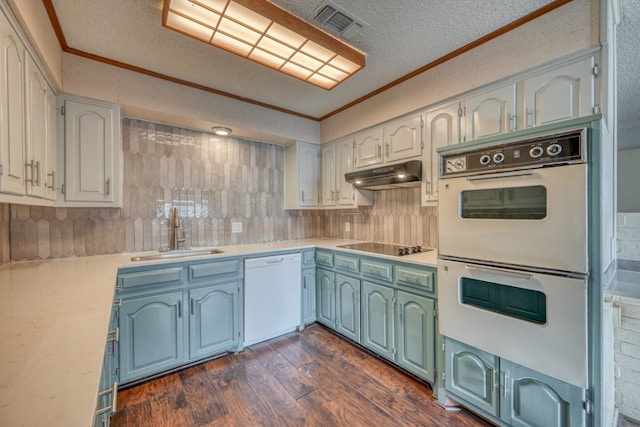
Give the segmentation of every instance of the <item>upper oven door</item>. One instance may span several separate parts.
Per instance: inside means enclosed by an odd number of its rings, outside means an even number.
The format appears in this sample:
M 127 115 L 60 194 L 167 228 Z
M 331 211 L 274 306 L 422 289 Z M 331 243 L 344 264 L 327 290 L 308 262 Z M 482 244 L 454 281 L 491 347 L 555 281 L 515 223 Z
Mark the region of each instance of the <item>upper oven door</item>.
M 438 217 L 439 225 L 439 251 L 440 255 L 514 265 L 537 267 L 544 269 L 583 273 L 587 273 L 587 164 L 568 165 L 499 173 L 441 179 L 439 186 L 440 197 Z

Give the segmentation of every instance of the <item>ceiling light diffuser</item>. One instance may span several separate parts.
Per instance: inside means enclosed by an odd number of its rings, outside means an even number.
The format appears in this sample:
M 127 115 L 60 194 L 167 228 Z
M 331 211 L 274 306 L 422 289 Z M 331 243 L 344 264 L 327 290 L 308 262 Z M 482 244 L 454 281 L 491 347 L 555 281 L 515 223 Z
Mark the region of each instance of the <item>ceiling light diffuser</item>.
M 230 128 L 217 126 L 218 127 L 213 127 L 212 130 L 216 135 L 221 136 L 226 136 L 230 135 L 232 131 Z
M 366 58 L 363 53 L 347 44 L 270 2 L 265 0 L 164 0 L 163 9 L 163 26 L 223 49 L 327 90 L 331 89 L 364 67 Z

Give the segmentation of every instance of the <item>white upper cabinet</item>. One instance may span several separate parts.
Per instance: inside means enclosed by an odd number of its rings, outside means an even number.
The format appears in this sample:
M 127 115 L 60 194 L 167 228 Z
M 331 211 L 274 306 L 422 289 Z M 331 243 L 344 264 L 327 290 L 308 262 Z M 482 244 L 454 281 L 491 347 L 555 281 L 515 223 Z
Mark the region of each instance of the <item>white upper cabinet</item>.
M 513 83 L 508 85 L 492 89 L 463 99 L 464 141 L 470 141 L 482 138 L 494 136 L 514 131 L 518 129 L 517 105 L 517 84 Z
M 329 144 L 322 147 L 321 152 L 321 188 L 322 200 L 321 202 L 323 206 L 332 206 L 336 204 L 336 196 L 335 198 L 336 187 L 335 145 L 336 144 Z
M 523 86 L 525 113 L 525 127 L 529 128 L 593 114 L 596 112 L 595 83 L 595 57 L 588 57 L 577 62 L 533 76 L 524 80 Z
M 0 192 L 21 195 L 26 194 L 25 171 L 25 133 L 24 110 L 24 87 L 25 69 L 24 60 L 25 50 L 5 16 L 0 11 L 0 150 Z
M 375 127 L 375 128 L 360 132 L 354 136 L 355 145 L 354 152 L 354 169 L 360 169 L 369 167 L 384 163 L 383 162 L 383 148 L 382 131 L 381 127 Z
M 428 110 L 424 115 L 425 119 L 424 134 L 425 149 L 423 159 L 423 174 L 421 204 L 425 206 L 435 205 L 438 199 L 439 163 L 439 156 L 436 149 L 446 146 L 459 143 L 460 139 L 459 117 L 460 103 L 454 102 Z
M 30 55 L 26 55 L 26 121 L 27 125 L 26 132 L 26 189 L 29 196 L 44 198 L 46 194 L 45 176 L 48 165 L 47 145 L 47 94 L 48 86 L 43 76 Z
M 340 207 L 344 208 L 362 206 L 369 206 L 373 204 L 373 196 L 372 191 L 355 189 L 352 185 L 346 182 L 344 174 L 353 171 L 354 157 L 354 140 L 351 136 L 325 145 L 321 149 L 322 191 L 322 205 L 326 207 Z
M 57 200 L 57 188 L 59 178 L 57 168 L 58 164 L 57 159 L 57 141 L 58 137 L 57 132 L 57 102 L 56 95 L 51 87 L 47 85 L 47 91 L 45 103 L 46 123 L 46 129 L 45 133 L 47 154 L 46 165 L 46 174 L 43 178 L 45 187 L 45 198 L 52 200 Z
M 345 173 L 353 171 L 353 143 L 351 139 L 339 141 L 335 143 L 335 149 L 336 155 L 335 162 L 336 178 L 335 176 L 336 188 L 336 203 L 339 205 L 353 205 L 355 192 L 353 185 L 349 183 L 345 180 Z
M 65 190 L 65 201 L 67 206 L 104 206 L 121 207 L 122 167 L 121 128 L 121 113 L 118 105 L 78 98 L 64 98 Z
M 415 115 L 386 123 L 382 129 L 385 153 L 385 162 L 395 162 L 421 156 L 423 147 L 422 138 L 422 115 Z
M 317 207 L 320 202 L 320 196 L 319 192 L 320 182 L 320 145 L 301 142 L 297 142 L 286 147 L 285 152 L 285 209 L 297 209 L 302 208 Z

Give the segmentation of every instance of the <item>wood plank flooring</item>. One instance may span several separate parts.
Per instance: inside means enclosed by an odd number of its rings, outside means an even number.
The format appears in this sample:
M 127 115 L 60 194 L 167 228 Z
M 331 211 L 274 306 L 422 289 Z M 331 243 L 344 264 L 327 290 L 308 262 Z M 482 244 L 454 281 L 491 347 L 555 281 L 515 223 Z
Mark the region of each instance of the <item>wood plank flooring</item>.
M 458 427 L 489 426 L 492 425 L 466 412 L 448 412 L 437 405 L 429 387 L 337 336 L 320 325 L 315 325 L 300 333 L 294 333 L 246 348 L 243 352 L 226 356 L 118 392 L 118 412 L 110 419 L 113 427 L 143 426 L 166 427 L 225 426 L 449 426 Z

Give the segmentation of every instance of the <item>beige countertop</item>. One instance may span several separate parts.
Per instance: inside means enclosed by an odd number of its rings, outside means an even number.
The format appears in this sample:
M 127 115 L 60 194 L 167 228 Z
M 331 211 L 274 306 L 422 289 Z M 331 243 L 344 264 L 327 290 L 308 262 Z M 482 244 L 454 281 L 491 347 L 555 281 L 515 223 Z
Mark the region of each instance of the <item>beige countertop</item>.
M 88 426 L 92 424 L 117 271 L 121 267 L 182 261 L 186 258 L 138 262 L 131 262 L 132 253 L 89 257 L 14 263 L 0 268 L 0 339 L 2 343 L 2 354 L 0 358 L 0 426 Z M 213 259 L 236 255 L 256 255 L 276 251 L 317 247 L 331 249 L 354 241 L 331 239 L 307 239 L 281 242 L 220 247 L 225 253 L 187 258 L 191 260 L 208 257 Z M 437 251 L 400 257 L 376 255 L 394 260 L 436 267 Z M 361 255 L 375 255 L 359 251 L 348 251 Z

